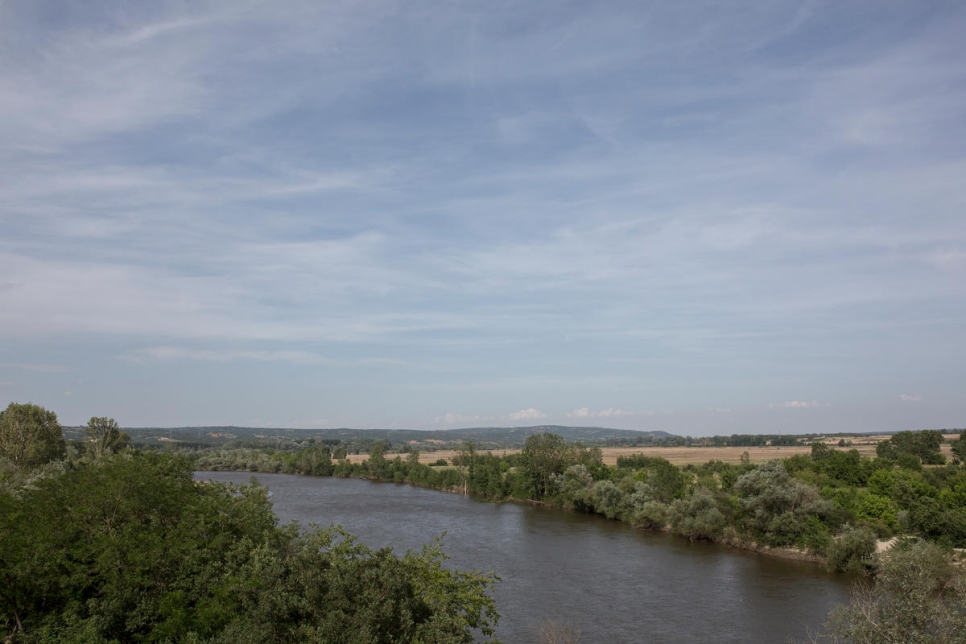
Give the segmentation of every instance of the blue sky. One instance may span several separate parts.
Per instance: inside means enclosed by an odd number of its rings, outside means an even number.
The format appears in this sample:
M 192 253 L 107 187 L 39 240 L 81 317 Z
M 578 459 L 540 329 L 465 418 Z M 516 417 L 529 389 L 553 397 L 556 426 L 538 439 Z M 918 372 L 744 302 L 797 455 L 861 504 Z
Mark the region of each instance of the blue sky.
M 701 435 L 743 432 L 866 431 L 966 426 L 966 5 L 960 2 L 297 2 L 57 2 L 5 0 L 0 15 L 0 400 L 42 403 L 72 425 L 106 414 L 125 426 L 227 424 L 256 426 L 441 428 L 482 425 L 587 424 Z

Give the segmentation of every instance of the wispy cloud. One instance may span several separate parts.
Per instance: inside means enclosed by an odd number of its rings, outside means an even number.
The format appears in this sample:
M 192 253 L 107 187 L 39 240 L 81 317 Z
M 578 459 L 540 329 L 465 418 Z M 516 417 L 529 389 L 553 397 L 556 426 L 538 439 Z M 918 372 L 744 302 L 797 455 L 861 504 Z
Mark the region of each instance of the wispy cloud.
M 679 4 L 577 4 L 556 8 L 552 21 L 541 4 L 518 4 L 507 11 L 426 0 L 413 9 L 387 3 L 216 2 L 199 5 L 141 5 L 117 11 L 108 3 L 52 21 L 18 3 L 1 4 L 0 100 L 0 337 L 11 363 L 57 362 L 71 371 L 89 370 L 91 345 L 149 372 L 154 364 L 260 362 L 355 366 L 393 365 L 372 385 L 408 393 L 394 402 L 414 418 L 434 418 L 440 389 L 460 393 L 459 408 L 506 420 L 515 394 L 557 410 L 601 400 L 611 408 L 578 407 L 569 418 L 608 418 L 630 426 L 647 407 L 706 408 L 699 400 L 721 401 L 713 422 L 729 423 L 725 409 L 744 407 L 731 383 L 767 402 L 807 380 L 826 383 L 848 370 L 866 393 L 875 381 L 887 397 L 903 384 L 880 381 L 914 356 L 938 375 L 961 359 L 961 323 L 966 311 L 962 106 L 966 103 L 966 66 L 962 65 L 966 9 L 956 4 L 826 5 L 820 11 L 790 0 L 751 4 L 721 14 Z M 314 408 L 248 412 L 239 417 L 315 418 Z M 350 379 L 341 398 L 368 415 L 368 396 Z M 816 407 L 815 401 L 786 401 L 770 409 Z M 868 14 L 861 39 L 847 27 Z M 63 390 L 52 383 L 35 386 L 55 397 Z M 834 393 L 802 385 L 823 401 Z M 117 378 L 105 367 L 91 379 Z M 937 375 L 928 391 L 945 391 Z
M 613 418 L 636 415 L 641 415 L 641 412 L 635 412 L 612 408 L 608 409 L 595 410 L 586 407 L 567 412 L 567 418 Z
M 900 394 L 900 400 L 904 402 L 922 402 L 923 398 L 920 394 Z
M 547 415 L 535 408 L 532 407 L 508 414 L 507 418 L 512 421 L 533 420 L 538 420 L 547 418 Z
M 818 407 L 822 405 L 816 401 L 805 401 L 794 400 L 777 403 L 768 404 L 769 409 L 804 409 Z

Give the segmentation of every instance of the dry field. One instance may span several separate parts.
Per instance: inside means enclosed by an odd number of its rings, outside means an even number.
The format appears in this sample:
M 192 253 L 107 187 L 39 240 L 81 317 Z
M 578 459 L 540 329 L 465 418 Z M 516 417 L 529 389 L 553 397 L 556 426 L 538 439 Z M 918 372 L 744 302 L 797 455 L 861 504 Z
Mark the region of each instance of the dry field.
M 711 460 L 738 463 L 743 453 L 748 452 L 750 461 L 754 463 L 801 454 L 811 454 L 810 446 L 788 447 L 781 447 L 602 447 L 603 460 L 605 464 L 615 465 L 619 456 L 638 454 L 663 457 L 675 465 L 702 464 Z M 850 438 L 854 445 L 840 449 L 837 445 L 838 438 L 827 440 L 828 444 L 836 449 L 843 450 L 856 449 L 864 456 L 875 457 L 875 445 L 882 440 L 888 439 L 888 435 L 864 435 Z M 421 451 L 419 459 L 420 463 L 431 464 L 441 458 L 451 461 L 456 452 L 455 450 L 440 450 L 435 452 Z M 959 434 L 948 434 L 942 448 L 943 453 L 949 458 L 951 453 L 949 441 L 957 439 Z M 368 458 L 367 454 L 349 455 L 349 460 L 354 463 L 362 462 Z M 510 455 L 521 450 L 491 450 L 496 455 Z M 388 459 L 396 458 L 397 454 L 385 454 Z

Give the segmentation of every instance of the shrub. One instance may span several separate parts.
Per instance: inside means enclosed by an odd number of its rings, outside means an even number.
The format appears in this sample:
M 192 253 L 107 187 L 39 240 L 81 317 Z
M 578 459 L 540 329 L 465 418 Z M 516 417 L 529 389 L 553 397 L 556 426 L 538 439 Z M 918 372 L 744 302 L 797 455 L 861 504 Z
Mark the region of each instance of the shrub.
M 833 538 L 826 548 L 826 559 L 827 565 L 831 570 L 843 572 L 862 572 L 869 571 L 874 564 L 876 549 L 876 535 L 874 531 L 866 526 L 856 527 L 847 526 L 845 530 L 837 537 Z

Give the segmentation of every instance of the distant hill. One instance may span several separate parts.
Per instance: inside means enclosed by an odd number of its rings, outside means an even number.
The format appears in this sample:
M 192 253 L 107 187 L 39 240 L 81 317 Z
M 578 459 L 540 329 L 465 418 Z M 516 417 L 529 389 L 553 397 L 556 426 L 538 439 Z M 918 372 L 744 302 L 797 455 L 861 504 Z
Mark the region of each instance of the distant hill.
M 557 434 L 569 441 L 580 441 L 589 445 L 623 444 L 630 445 L 662 443 L 680 438 L 666 432 L 627 430 L 598 427 L 576 427 L 553 425 L 541 425 L 528 427 L 486 427 L 440 430 L 380 429 L 360 429 L 348 428 L 326 429 L 261 428 L 226 426 L 183 427 L 175 428 L 124 428 L 135 444 L 149 445 L 182 444 L 215 446 L 245 443 L 267 443 L 315 440 L 350 443 L 381 440 L 390 442 L 394 447 L 409 445 L 413 447 L 452 447 L 471 440 L 480 448 L 507 448 L 522 447 L 528 436 L 546 432 Z M 67 427 L 63 429 L 67 439 L 83 438 L 83 427 Z

